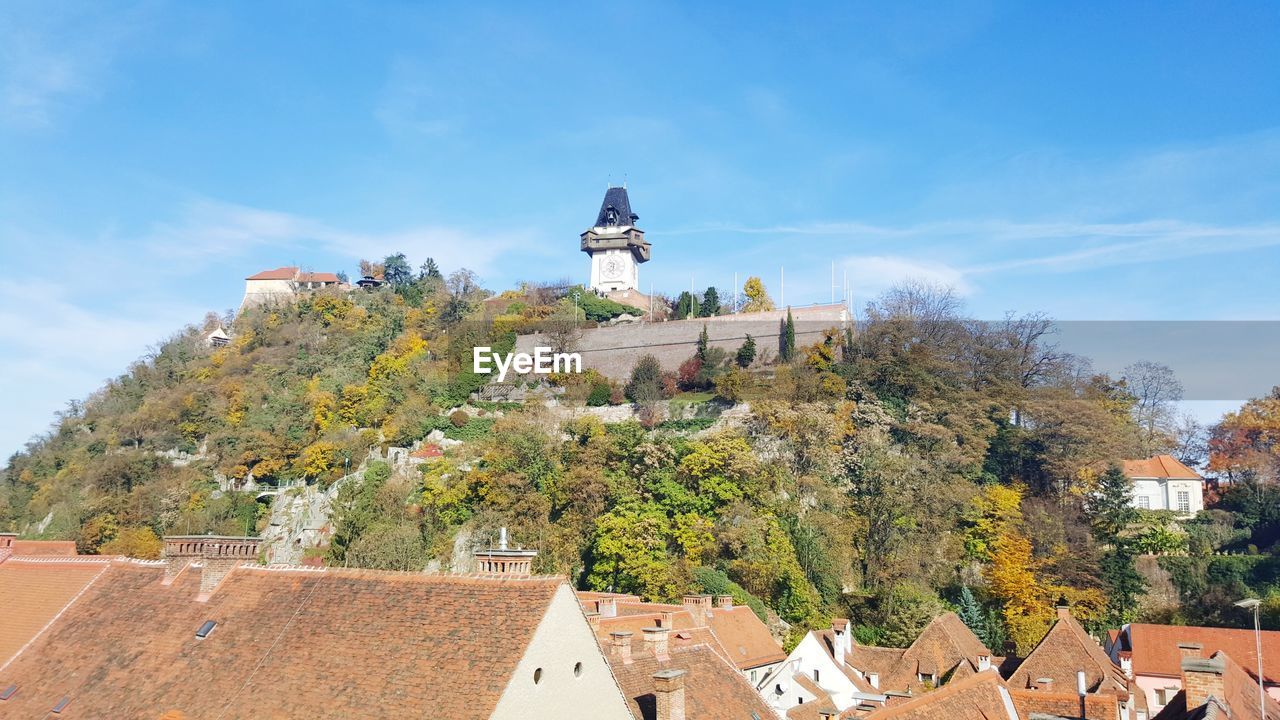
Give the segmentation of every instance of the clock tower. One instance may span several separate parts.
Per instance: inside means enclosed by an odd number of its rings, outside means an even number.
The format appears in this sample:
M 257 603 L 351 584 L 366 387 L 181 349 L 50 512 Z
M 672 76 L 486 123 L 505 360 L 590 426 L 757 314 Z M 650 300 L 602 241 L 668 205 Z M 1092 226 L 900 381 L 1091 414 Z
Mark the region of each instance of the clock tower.
M 605 293 L 617 291 L 638 290 L 638 265 L 650 259 L 650 244 L 644 240 L 644 232 L 635 226 L 639 216 L 631 211 L 626 187 L 609 187 L 606 193 L 594 226 L 581 234 L 581 250 L 589 255 L 591 262 L 590 289 Z

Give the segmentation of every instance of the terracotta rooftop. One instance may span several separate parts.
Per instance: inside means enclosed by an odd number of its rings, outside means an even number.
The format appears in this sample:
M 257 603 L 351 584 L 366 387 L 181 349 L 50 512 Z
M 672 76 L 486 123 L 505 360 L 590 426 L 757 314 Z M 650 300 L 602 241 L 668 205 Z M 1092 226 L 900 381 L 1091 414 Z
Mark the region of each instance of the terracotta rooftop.
M 1100 694 L 1094 693 L 1084 695 L 1084 712 L 1082 717 L 1081 710 L 1081 698 L 1073 689 L 1060 688 L 1051 691 L 1011 688 L 1010 692 L 1015 706 L 1021 718 L 1067 718 L 1089 720 L 1117 720 L 1119 716 L 1118 696 L 1108 693 Z
M 31 540 L 15 540 L 12 545 L 13 557 L 28 556 L 77 556 L 77 551 L 75 541 Z
M 54 559 L 41 558 L 37 561 L 28 561 L 18 557 L 13 557 L 0 564 L 0 627 L 0 669 L 8 664 L 20 650 L 39 635 L 83 590 L 106 570 L 108 562 L 105 558 L 97 562 L 59 562 Z
M 889 706 L 858 717 L 865 717 L 869 720 L 934 720 L 941 718 L 955 720 L 1019 720 L 1007 688 L 996 671 L 988 670 L 946 685 L 904 703 Z
M 1112 662 L 1103 649 L 1064 608 L 1058 608 L 1058 619 L 1028 656 L 1021 663 L 1008 679 L 1011 688 L 1033 688 L 1042 677 L 1052 679 L 1055 688 L 1073 690 L 1077 687 L 1077 672 L 1083 670 L 1086 675 L 1087 692 L 1111 691 L 1128 697 L 1128 682 L 1123 672 Z
M 963 622 L 954 612 L 946 612 L 933 619 L 905 652 L 896 666 L 882 676 L 881 687 L 894 690 L 907 689 L 918 690 L 922 684 L 917 678 L 917 673 L 936 674 L 940 682 L 959 679 L 977 671 L 974 664 L 979 656 L 991 657 L 992 653 Z
M 777 717 L 750 684 L 728 663 L 704 644 L 685 648 L 671 648 L 667 660 L 659 660 L 651 654 L 634 655 L 631 663 L 624 664 L 610 657 L 611 667 L 637 720 L 656 720 L 653 674 L 661 670 L 677 669 L 687 671 L 684 679 L 686 715 L 690 720 L 751 720 L 755 717 L 765 720 Z
M 5 717 L 44 717 L 61 698 L 69 698 L 66 718 L 156 718 L 175 711 L 191 718 L 434 717 L 465 720 L 488 718 L 563 579 L 553 578 L 487 578 L 340 570 L 235 569 L 206 602 L 196 602 L 201 572 L 188 568 L 168 586 L 162 585 L 163 565 L 116 560 L 58 620 L 0 673 L 0 687 L 18 686 L 2 707 Z M 218 624 L 206 639 L 198 639 L 195 632 L 210 619 Z M 0 566 L 0 571 L 29 569 L 11 560 Z
M 297 266 L 288 266 L 270 270 L 262 271 L 246 278 L 246 280 L 293 280 L 299 282 L 316 282 L 335 283 L 340 282 L 340 278 L 334 273 L 318 272 L 309 272 L 301 271 Z
M 1192 720 L 1226 718 L 1233 720 L 1261 720 L 1258 703 L 1258 686 L 1253 677 L 1226 653 L 1220 652 L 1213 654 L 1209 662 L 1221 668 L 1223 687 L 1223 697 L 1211 702 L 1188 708 L 1185 690 L 1180 691 L 1152 720 Z M 1264 695 L 1266 717 L 1270 719 L 1280 717 L 1280 704 L 1272 697 Z
M 1189 479 L 1196 480 L 1202 479 L 1200 475 L 1187 466 L 1168 454 L 1155 456 L 1144 460 L 1124 460 L 1122 468 L 1127 478 Z
M 1206 657 L 1222 650 L 1254 675 L 1257 660 L 1254 634 L 1253 630 L 1203 627 L 1142 624 L 1131 624 L 1121 631 L 1119 640 L 1121 649 L 1132 651 L 1133 674 L 1181 677 L 1179 643 L 1199 643 Z M 1280 631 L 1262 631 L 1264 674 L 1267 683 L 1280 684 Z

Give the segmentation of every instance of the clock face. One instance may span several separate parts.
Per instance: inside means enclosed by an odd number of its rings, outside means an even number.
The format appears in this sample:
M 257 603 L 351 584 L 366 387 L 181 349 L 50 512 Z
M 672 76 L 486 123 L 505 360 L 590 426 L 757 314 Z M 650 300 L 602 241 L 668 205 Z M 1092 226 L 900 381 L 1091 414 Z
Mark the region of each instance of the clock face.
M 605 260 L 601 267 L 604 278 L 613 279 L 621 278 L 624 268 L 623 264 L 618 258 L 612 257 Z

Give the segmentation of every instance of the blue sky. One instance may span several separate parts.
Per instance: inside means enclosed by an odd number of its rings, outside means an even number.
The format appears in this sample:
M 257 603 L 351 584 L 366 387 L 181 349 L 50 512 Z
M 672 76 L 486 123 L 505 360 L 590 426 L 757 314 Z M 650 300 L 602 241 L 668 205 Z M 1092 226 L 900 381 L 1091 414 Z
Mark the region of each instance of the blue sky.
M 826 300 L 832 262 L 849 275 L 857 304 L 905 277 L 919 277 L 956 286 L 979 317 L 999 317 L 1005 310 L 1044 311 L 1063 319 L 1280 319 L 1280 5 L 1272 3 L 1041 3 L 725 4 L 597 3 L 548 7 L 431 3 L 17 3 L 0 4 L 0 369 L 0 454 L 16 449 L 72 397 L 82 397 L 183 324 L 238 304 L 246 274 L 286 264 L 352 272 L 359 259 L 404 250 L 415 264 L 433 255 L 446 270 L 466 265 L 495 289 L 526 279 L 585 278 L 588 264 L 576 246 L 608 183 L 626 181 L 655 255 L 640 274 L 659 291 L 732 284 L 734 272 L 761 275 L 774 291 L 783 264 L 790 304 Z

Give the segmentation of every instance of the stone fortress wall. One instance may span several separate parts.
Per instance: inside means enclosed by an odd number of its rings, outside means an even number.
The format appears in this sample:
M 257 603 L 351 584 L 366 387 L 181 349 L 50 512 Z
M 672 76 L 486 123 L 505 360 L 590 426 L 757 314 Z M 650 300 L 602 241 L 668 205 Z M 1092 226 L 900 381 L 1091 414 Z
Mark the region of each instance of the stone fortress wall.
M 734 353 L 749 333 L 756 340 L 758 358 L 765 354 L 776 358 L 780 322 L 786 318 L 787 309 L 659 322 L 647 322 L 583 329 L 574 347 L 566 349 L 580 353 L 584 370 L 593 368 L 613 380 L 627 380 L 638 357 L 647 354 L 655 355 L 664 369 L 673 371 L 693 354 L 703 327 L 707 328 L 709 344 Z M 834 327 L 843 328 L 851 322 L 851 315 L 846 305 L 835 303 L 790 308 L 796 331 L 796 347 L 812 343 L 821 338 L 822 331 Z M 551 339 L 540 333 L 517 338 L 516 351 L 531 353 L 536 346 L 554 346 Z

